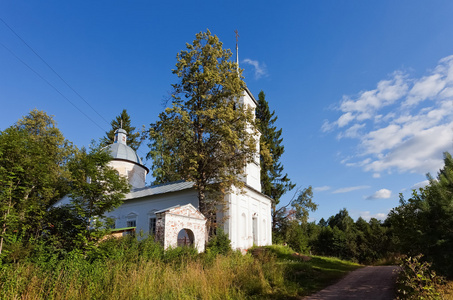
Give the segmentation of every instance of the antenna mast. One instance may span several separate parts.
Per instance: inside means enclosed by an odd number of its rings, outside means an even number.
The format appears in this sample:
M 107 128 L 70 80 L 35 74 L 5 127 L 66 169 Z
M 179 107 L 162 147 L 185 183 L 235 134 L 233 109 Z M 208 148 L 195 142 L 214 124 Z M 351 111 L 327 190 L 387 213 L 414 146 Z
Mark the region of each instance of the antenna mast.
M 235 32 L 236 36 L 236 56 L 237 70 L 238 75 L 239 73 L 239 65 L 238 50 L 238 40 L 239 36 L 237 28 L 234 32 Z

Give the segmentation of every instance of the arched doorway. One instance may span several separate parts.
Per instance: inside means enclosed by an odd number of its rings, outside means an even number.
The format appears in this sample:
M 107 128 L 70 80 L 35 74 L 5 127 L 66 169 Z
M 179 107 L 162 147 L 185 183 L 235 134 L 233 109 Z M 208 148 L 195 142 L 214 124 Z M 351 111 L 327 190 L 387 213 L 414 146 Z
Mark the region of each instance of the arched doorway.
M 161 242 L 166 250 L 169 247 L 175 248 L 176 247 L 186 245 L 191 245 L 196 248 L 198 252 L 203 252 L 205 248 L 206 224 L 206 219 L 192 204 L 187 204 L 182 206 L 176 206 L 155 212 L 156 218 L 156 240 Z
M 192 230 L 185 228 L 183 228 L 183 229 L 179 231 L 177 239 L 177 245 L 178 247 L 189 246 L 193 246 L 194 244 L 194 234 Z

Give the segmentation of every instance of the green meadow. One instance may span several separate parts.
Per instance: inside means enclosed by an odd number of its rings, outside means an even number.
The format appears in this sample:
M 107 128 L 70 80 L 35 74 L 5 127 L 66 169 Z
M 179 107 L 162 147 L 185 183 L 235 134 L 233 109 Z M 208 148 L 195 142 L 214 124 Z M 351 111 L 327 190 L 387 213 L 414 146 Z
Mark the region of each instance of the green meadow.
M 301 256 L 294 253 L 290 248 L 276 245 L 249 251 L 245 256 L 239 252 L 230 252 L 225 255 L 210 252 L 199 254 L 191 248 L 177 248 L 164 251 L 161 246 L 148 239 L 138 241 L 132 238 L 114 239 L 103 242 L 96 253 L 92 253 L 88 256 L 78 252 L 71 253 L 63 259 L 54 256 L 48 257 L 43 254 L 25 261 L 3 265 L 0 272 L 0 299 L 7 299 L 286 299 L 297 298 L 321 289 L 342 277 L 348 272 L 360 267 L 360 265 L 338 259 L 313 256 Z

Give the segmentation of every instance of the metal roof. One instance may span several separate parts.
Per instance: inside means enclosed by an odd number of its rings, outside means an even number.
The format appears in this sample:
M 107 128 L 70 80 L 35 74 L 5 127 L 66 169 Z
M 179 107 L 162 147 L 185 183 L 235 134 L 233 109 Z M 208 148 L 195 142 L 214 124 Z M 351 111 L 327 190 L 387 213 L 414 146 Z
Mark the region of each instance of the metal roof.
M 175 192 L 188 189 L 193 188 L 195 182 L 178 181 L 165 184 L 137 189 L 133 189 L 131 192 L 126 195 L 125 200 L 144 197 L 172 192 Z
M 130 147 L 125 144 L 119 143 L 114 143 L 106 147 L 108 148 L 113 159 L 122 159 L 134 162 L 135 163 L 142 165 L 142 162 L 140 158 L 134 150 Z

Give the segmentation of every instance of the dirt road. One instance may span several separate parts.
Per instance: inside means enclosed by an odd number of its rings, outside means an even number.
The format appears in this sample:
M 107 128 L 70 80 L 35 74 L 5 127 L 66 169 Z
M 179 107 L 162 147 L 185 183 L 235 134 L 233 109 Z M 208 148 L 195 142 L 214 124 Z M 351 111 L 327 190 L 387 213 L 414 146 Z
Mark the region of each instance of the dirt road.
M 305 300 L 325 300 L 329 299 L 344 300 L 350 299 L 377 300 L 383 300 L 394 299 L 394 292 L 395 278 L 396 274 L 392 271 L 399 267 L 393 266 L 369 266 L 352 272 L 349 274 L 339 282 L 313 295 L 303 298 Z

